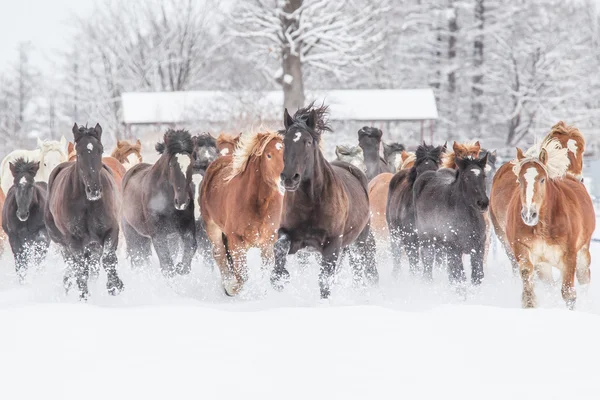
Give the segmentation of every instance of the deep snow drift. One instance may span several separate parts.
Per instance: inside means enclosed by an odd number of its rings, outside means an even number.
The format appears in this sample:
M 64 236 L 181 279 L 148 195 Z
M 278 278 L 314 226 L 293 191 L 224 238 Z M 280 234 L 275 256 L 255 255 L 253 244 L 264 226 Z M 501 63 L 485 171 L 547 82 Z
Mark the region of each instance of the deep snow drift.
M 578 287 L 577 312 L 567 312 L 558 289 L 536 283 L 539 310 L 520 310 L 521 282 L 512 275 L 507 259 L 499 249 L 486 269 L 486 279 L 480 288 L 469 288 L 467 300 L 461 300 L 447 283 L 447 274 L 437 270 L 434 284 L 426 284 L 405 273 L 398 282 L 392 280 L 390 260 L 385 254 L 379 254 L 380 289 L 352 288 L 349 267 L 344 263 L 338 275 L 339 281 L 329 302 L 318 301 L 317 265 L 313 263 L 302 272 L 294 261 L 289 265 L 293 280 L 283 293 L 273 292 L 258 270 L 257 251 L 249 256 L 252 278 L 247 291 L 241 298 L 229 299 L 222 293 L 218 273 L 199 261 L 194 264 L 192 274 L 166 282 L 155 265 L 147 271 L 131 272 L 128 261 L 120 257 L 119 272 L 126 286 L 124 293 L 114 298 L 105 293 L 105 273 L 90 286 L 91 297 L 88 304 L 79 304 L 75 292 L 66 297 L 62 288 L 62 259 L 53 253 L 44 267 L 30 272 L 26 286 L 18 285 L 10 251 L 1 259 L 0 272 L 0 398 L 5 399 L 241 399 L 351 399 L 384 398 L 430 399 L 449 398 L 471 399 L 600 398 L 600 383 L 595 366 L 600 358 L 600 302 L 599 275 L 600 244 L 595 243 L 592 254 L 592 284 L 586 288 Z

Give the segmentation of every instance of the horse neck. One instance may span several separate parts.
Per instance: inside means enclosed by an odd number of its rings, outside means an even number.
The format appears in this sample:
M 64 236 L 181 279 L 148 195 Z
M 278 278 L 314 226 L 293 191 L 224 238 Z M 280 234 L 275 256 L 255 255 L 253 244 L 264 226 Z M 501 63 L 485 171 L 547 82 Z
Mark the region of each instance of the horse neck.
M 457 179 L 451 184 L 455 190 L 452 190 L 450 195 L 456 200 L 462 199 L 467 204 L 473 203 L 473 199 L 465 195 L 469 186 L 467 184 L 463 178 L 464 171 L 457 170 Z
M 261 171 L 261 158 L 253 156 L 249 162 L 245 171 L 240 174 L 240 185 L 246 189 L 248 194 L 251 199 L 256 199 L 256 203 L 262 208 L 267 208 L 271 202 L 271 200 L 279 196 L 279 190 L 277 186 L 276 180 L 268 181 Z
M 539 207 L 538 212 L 539 216 L 539 220 L 542 224 L 547 223 L 551 220 L 551 216 L 555 214 L 555 210 L 558 206 L 557 201 L 556 203 L 557 196 L 560 190 L 556 182 L 552 180 L 547 178 L 546 183 L 546 192 L 544 197 Z
M 369 148 L 363 149 L 364 159 L 367 169 L 367 173 L 370 177 L 376 175 L 379 169 L 379 162 L 380 158 L 378 149 L 373 148 Z
M 161 178 L 168 179 L 168 164 L 169 156 L 165 151 L 159 158 L 150 170 L 151 175 L 156 178 Z
M 302 182 L 299 189 L 310 199 L 318 199 L 320 196 L 326 189 L 333 178 L 333 171 L 330 164 L 326 160 L 320 150 L 317 151 L 313 168 L 312 175 Z

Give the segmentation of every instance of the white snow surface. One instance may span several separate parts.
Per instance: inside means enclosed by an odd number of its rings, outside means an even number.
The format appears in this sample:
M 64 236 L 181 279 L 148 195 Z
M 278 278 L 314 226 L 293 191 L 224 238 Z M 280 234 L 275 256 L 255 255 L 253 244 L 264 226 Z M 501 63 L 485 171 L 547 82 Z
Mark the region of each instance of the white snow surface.
M 592 244 L 592 284 L 586 287 L 577 286 L 577 311 L 566 310 L 559 288 L 536 282 L 539 309 L 521 310 L 521 281 L 513 275 L 501 249 L 492 250 L 483 285 L 469 288 L 466 300 L 458 297 L 443 270 L 434 270 L 434 282 L 427 285 L 404 270 L 398 282 L 391 278 L 391 260 L 383 248 L 378 256 L 380 279 L 379 289 L 353 288 L 350 267 L 343 262 L 330 301 L 318 300 L 317 265 L 313 259 L 304 269 L 292 257 L 288 265 L 292 280 L 284 292 L 274 292 L 260 271 L 257 250 L 249 251 L 250 277 L 247 290 L 235 299 L 224 296 L 218 273 L 196 258 L 190 275 L 168 281 L 160 274 L 157 261 L 145 271 L 132 271 L 127 260 L 120 255 L 119 272 L 126 286 L 124 292 L 114 298 L 105 293 L 106 274 L 90 284 L 91 297 L 87 304 L 78 302 L 75 292 L 65 296 L 62 286 L 62 260 L 53 247 L 46 265 L 30 271 L 25 285 L 19 285 L 9 249 L 0 262 L 0 399 L 80 399 L 83 392 L 86 399 L 395 399 L 536 399 L 541 398 L 600 399 L 600 385 L 595 366 L 600 358 L 600 290 L 595 280 L 600 244 Z

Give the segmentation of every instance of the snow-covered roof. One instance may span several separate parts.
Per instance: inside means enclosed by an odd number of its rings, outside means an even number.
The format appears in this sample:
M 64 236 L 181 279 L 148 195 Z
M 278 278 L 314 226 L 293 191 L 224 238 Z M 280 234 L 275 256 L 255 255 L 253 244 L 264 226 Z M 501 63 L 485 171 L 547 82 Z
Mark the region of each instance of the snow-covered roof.
M 269 121 L 276 121 L 282 118 L 283 91 L 259 91 L 234 92 L 216 91 L 148 92 L 128 92 L 122 94 L 123 123 L 128 124 L 176 123 L 202 121 L 219 122 L 235 119 L 249 119 Z M 306 102 L 314 100 L 319 104 L 323 101 L 330 106 L 330 119 L 336 120 L 377 121 L 418 120 L 429 120 L 439 118 L 434 95 L 432 89 L 410 89 L 406 90 L 349 90 L 307 91 Z

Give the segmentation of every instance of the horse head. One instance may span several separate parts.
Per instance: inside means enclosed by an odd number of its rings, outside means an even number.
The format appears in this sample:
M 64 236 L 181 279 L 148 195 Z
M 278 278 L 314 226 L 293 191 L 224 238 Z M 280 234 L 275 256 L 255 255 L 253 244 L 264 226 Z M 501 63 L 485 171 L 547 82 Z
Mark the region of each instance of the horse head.
M 567 125 L 562 120 L 553 126 L 550 133 L 545 138 L 553 138 L 559 141 L 562 147 L 568 150 L 568 156 L 570 164 L 568 169 L 568 173 L 581 181 L 583 180 L 583 155 L 585 151 L 586 142 L 584 136 L 576 127 Z
M 416 159 L 416 154 L 413 152 L 402 151 L 401 154 L 401 158 L 402 164 L 401 162 L 400 170 L 409 169 L 413 167 L 415 163 Z
M 76 165 L 78 173 L 81 178 L 85 188 L 86 198 L 90 201 L 96 201 L 102 199 L 102 190 L 101 173 L 103 166 L 102 162 L 103 146 L 101 142 L 102 128 L 98 123 L 94 128 L 90 128 L 79 126 L 75 123 L 72 130 L 74 136 L 75 148 L 77 156 Z
M 517 159 L 513 171 L 517 177 L 517 181 L 519 185 L 519 190 L 521 206 L 521 217 L 524 223 L 528 226 L 535 226 L 539 221 L 540 211 L 543 207 L 545 196 L 547 183 L 549 179 L 547 167 L 548 158 L 548 154 L 545 148 L 542 148 L 538 157 L 526 157 L 521 149 L 517 148 Z
M 173 201 L 175 209 L 182 211 L 188 207 L 190 200 L 189 190 L 192 177 L 192 155 L 194 146 L 191 136 L 188 131 L 182 130 L 175 130 L 169 129 L 164 135 L 162 143 L 157 143 L 156 150 L 160 153 L 166 164 L 168 181 L 173 191 L 174 195 Z
M 487 197 L 486 174 L 485 172 L 489 154 L 485 153 L 482 158 L 464 157 L 456 157 L 455 161 L 457 166 L 459 183 L 466 199 L 473 201 L 476 207 L 483 212 L 486 211 L 489 205 L 489 198 Z
M 64 162 L 68 161 L 68 144 L 66 139 L 63 135 L 59 141 L 51 140 L 42 140 L 38 138 L 38 147 L 40 150 L 40 168 L 42 168 L 43 175 L 42 180 L 47 181 L 51 172 L 58 165 Z
M 281 174 L 281 180 L 286 191 L 294 191 L 298 189 L 302 181 L 311 179 L 315 171 L 315 163 L 320 154 L 320 149 L 319 144 L 321 140 L 321 136 L 324 131 L 331 131 L 330 127 L 327 123 L 326 117 L 328 107 L 324 105 L 316 108 L 312 102 L 309 106 L 299 109 L 292 118 L 287 110 L 284 111 L 284 129 L 283 133 L 284 155 L 284 168 Z
M 403 161 L 401 155 L 405 150 L 405 146 L 400 143 L 394 142 L 388 143 L 390 144 L 384 142 L 383 145 L 384 158 L 387 163 L 394 166 L 395 170 L 400 169 Z
M 415 153 L 415 161 L 410 173 L 410 179 L 414 182 L 417 176 L 426 171 L 436 171 L 440 167 L 442 156 L 446 152 L 447 145 L 433 147 L 435 146 L 424 144 L 419 145 Z
M 141 147 L 141 143 L 139 139 L 137 139 L 135 144 L 131 144 L 128 140 L 119 140 L 116 147 L 111 156 L 117 159 L 125 168 L 127 170 L 134 166 L 142 162 Z
M 211 162 L 215 160 L 218 156 L 216 140 L 208 133 L 204 133 L 199 135 L 192 137 L 193 143 L 193 150 L 192 154 L 193 164 L 193 169 L 194 173 L 199 173 L 203 176 Z
M 232 155 L 241 137 L 241 133 L 236 136 L 224 133 L 221 133 L 217 139 L 216 144 L 219 155 L 223 156 Z
M 41 162 L 30 162 L 26 161 L 22 158 L 19 158 L 14 161 L 9 163 L 10 170 L 14 178 L 15 198 L 17 206 L 16 214 L 19 220 L 23 222 L 29 218 L 29 214 L 34 195 L 35 177 L 38 171 Z
M 364 156 L 362 148 L 358 146 L 337 145 L 335 149 L 335 153 L 338 160 L 352 164 L 359 168 L 364 172 L 366 168 L 364 160 Z

